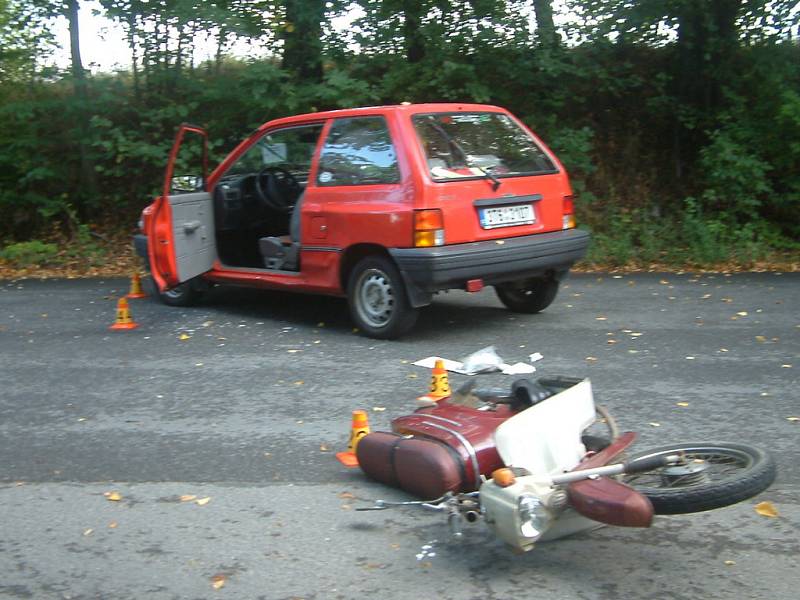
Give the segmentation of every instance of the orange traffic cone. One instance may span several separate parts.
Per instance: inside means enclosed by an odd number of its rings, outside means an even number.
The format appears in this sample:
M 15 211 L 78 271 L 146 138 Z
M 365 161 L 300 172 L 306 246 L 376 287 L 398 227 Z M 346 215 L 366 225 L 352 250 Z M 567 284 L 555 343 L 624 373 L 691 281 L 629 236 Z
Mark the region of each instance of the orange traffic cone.
M 138 324 L 134 322 L 131 316 L 127 299 L 123 297 L 118 300 L 116 322 L 108 328 L 112 330 L 128 330 L 137 328 Z
M 146 298 L 147 296 L 142 289 L 141 280 L 138 272 L 134 272 L 131 279 L 131 284 L 130 291 L 125 297 L 129 299 L 133 299 Z
M 445 398 L 450 397 L 451 393 L 447 371 L 444 366 L 444 360 L 437 359 L 432 370 L 432 375 L 429 393 L 417 398 L 418 401 L 426 404 L 435 403 Z
M 366 411 L 362 410 L 355 410 L 352 414 L 352 421 L 350 437 L 346 451 L 337 453 L 336 458 L 344 465 L 348 467 L 355 467 L 359 465 L 356 455 L 356 449 L 359 442 L 362 437 L 370 433 Z

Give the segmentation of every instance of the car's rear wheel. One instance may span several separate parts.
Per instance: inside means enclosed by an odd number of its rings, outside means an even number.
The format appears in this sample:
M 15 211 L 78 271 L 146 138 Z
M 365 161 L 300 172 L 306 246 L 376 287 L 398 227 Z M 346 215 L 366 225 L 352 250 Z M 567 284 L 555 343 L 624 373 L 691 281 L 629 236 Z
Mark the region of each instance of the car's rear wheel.
M 348 300 L 352 319 L 365 334 L 371 337 L 381 339 L 394 339 L 405 333 L 415 324 L 419 311 L 410 305 L 403 279 L 396 267 L 388 258 L 381 256 L 371 256 L 363 259 L 357 263 L 350 275 L 348 283 Z
M 559 287 L 559 283 L 556 279 L 532 278 L 523 280 L 496 285 L 495 290 L 498 297 L 507 308 L 515 312 L 528 313 L 537 313 L 548 307 L 556 297 Z

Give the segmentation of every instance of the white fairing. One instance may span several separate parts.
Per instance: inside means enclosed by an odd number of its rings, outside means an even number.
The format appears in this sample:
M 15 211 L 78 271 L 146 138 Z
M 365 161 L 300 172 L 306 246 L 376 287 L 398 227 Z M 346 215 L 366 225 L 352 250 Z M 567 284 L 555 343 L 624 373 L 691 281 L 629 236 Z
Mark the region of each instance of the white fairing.
M 495 432 L 495 441 L 500 455 L 506 465 L 527 469 L 531 475 L 517 477 L 515 483 L 508 487 L 500 487 L 490 479 L 481 485 L 480 496 L 486 522 L 498 537 L 515 548 L 525 551 L 531 550 L 536 542 L 556 539 L 600 525 L 553 501 L 556 490 L 552 484 L 551 476 L 574 468 L 585 454 L 585 448 L 581 441 L 581 434 L 595 421 L 595 409 L 590 381 L 587 379 L 506 420 Z M 523 520 L 519 506 L 521 498 L 532 496 L 539 500 L 543 508 L 537 527 L 533 529 Z
M 595 409 L 590 380 L 586 379 L 581 382 L 510 418 L 496 429 L 495 438 L 497 449 L 505 465 L 526 468 L 533 476 L 545 476 L 570 470 L 576 466 L 586 452 L 581 440 L 581 433 L 595 421 Z

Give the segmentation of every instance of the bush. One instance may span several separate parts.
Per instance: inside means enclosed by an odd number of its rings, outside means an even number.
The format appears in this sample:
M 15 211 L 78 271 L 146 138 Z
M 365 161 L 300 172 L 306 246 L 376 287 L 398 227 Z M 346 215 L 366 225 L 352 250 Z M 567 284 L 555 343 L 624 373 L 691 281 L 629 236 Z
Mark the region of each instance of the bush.
M 58 252 L 58 248 L 55 244 L 43 242 L 39 240 L 32 240 L 30 241 L 17 243 L 8 245 L 0 250 L 0 259 L 9 263 L 12 267 L 21 268 L 37 265 L 39 266 L 51 263 L 55 260 Z

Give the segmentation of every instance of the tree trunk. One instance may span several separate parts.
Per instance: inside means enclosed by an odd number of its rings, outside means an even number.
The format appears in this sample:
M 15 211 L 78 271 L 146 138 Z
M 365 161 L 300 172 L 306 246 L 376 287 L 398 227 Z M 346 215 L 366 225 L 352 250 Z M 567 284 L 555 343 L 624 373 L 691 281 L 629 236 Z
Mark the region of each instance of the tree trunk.
M 96 182 L 94 165 L 86 142 L 89 138 L 89 123 L 88 88 L 86 75 L 83 65 L 80 51 L 79 16 L 78 0 L 67 0 L 67 15 L 70 40 L 71 64 L 71 70 L 74 86 L 74 94 L 77 101 L 77 121 L 79 137 L 78 144 L 80 167 L 79 185 L 77 195 L 84 201 L 77 207 L 80 211 L 85 205 L 96 199 Z
M 325 13 L 325 0 L 284 0 L 285 6 L 287 25 L 281 36 L 284 43 L 282 67 L 299 79 L 311 82 L 320 82 L 322 78 L 322 23 Z
M 533 6 L 537 25 L 536 32 L 536 36 L 541 46 L 545 48 L 554 48 L 559 46 L 561 42 L 560 36 L 556 30 L 553 17 L 552 0 L 533 0 Z
M 402 9 L 404 15 L 403 30 L 406 58 L 409 63 L 418 63 L 424 59 L 426 52 L 424 36 L 420 30 L 423 11 L 422 3 L 417 0 L 404 0 Z

